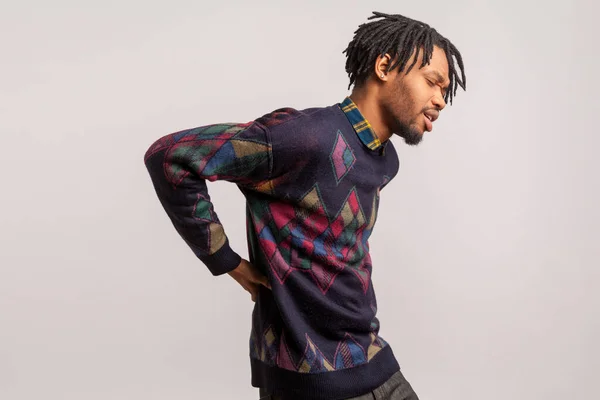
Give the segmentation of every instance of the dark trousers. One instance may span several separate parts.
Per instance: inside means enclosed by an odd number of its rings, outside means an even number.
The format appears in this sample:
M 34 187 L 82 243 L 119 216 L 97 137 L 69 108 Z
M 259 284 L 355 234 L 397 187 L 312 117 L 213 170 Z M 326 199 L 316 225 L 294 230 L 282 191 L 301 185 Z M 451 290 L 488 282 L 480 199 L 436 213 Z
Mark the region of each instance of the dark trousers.
M 402 373 L 398 371 L 388 380 L 383 384 L 372 391 L 363 395 L 344 400 L 419 400 L 416 394 L 409 383 L 404 377 Z M 284 396 L 270 394 L 262 388 L 259 389 L 260 400 L 286 400 Z

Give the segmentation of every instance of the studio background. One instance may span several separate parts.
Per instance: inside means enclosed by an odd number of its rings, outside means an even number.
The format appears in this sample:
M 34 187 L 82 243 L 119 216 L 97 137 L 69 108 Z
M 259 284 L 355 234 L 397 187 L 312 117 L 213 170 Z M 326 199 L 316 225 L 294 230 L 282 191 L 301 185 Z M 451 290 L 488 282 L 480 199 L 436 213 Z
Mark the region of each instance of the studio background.
M 539 2 L 535 1 L 254 1 L 5 1 L 0 2 L 0 127 L 2 155 L 0 159 L 0 400 L 256 399 L 258 392 L 250 386 L 248 347 L 252 303 L 247 293 L 228 276 L 214 278 L 176 233 L 160 205 L 143 164 L 143 154 L 156 138 L 175 131 L 216 122 L 247 122 L 277 108 L 325 106 L 341 101 L 349 93 L 343 52 L 355 30 L 374 11 L 398 13 L 427 22 L 452 41 L 465 57 L 468 91 L 460 91 L 420 146 L 411 149 L 394 137 L 400 160 L 400 173 L 382 193 L 380 216 L 370 241 L 382 336 L 391 344 L 407 378 L 423 400 L 600 399 L 596 376 L 600 370 L 599 274 L 600 196 L 597 128 L 599 81 L 597 5 L 582 1 Z M 233 184 L 217 182 L 208 187 L 234 250 L 247 257 L 243 197 Z

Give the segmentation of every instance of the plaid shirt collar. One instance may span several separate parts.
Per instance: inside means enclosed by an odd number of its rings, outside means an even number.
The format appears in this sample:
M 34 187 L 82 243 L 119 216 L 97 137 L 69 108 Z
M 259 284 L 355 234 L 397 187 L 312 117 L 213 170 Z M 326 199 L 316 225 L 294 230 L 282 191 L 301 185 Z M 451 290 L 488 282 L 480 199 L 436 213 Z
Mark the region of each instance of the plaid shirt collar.
M 380 151 L 383 155 L 386 143 L 381 143 L 379 139 L 376 135 L 372 127 L 357 107 L 355 103 L 347 96 L 340 105 L 346 116 L 356 132 L 363 144 L 371 150 L 376 151 Z

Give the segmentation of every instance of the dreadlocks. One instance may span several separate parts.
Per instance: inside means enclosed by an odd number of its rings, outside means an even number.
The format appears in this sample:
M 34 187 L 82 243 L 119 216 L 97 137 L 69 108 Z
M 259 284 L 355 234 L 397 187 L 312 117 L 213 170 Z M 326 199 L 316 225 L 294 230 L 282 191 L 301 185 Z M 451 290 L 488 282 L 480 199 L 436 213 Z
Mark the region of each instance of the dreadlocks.
M 380 20 L 361 24 L 354 33 L 354 37 L 345 50 L 347 59 L 345 67 L 350 79 L 349 89 L 353 83 L 359 85 L 365 82 L 372 72 L 372 67 L 379 56 L 384 56 L 387 52 L 393 60 L 388 72 L 399 66 L 400 73 L 404 70 L 412 54 L 416 50 L 415 57 L 405 73 L 410 72 L 416 63 L 420 52 L 423 51 L 423 59 L 419 69 L 429 64 L 434 46 L 438 46 L 445 51 L 449 67 L 449 89 L 446 93 L 444 101 L 451 103 L 459 85 L 464 90 L 466 86 L 466 78 L 462 58 L 458 50 L 449 40 L 445 38 L 427 24 L 397 14 L 391 15 L 373 11 L 373 15 L 368 18 L 369 20 L 376 19 Z M 455 58 L 460 70 L 459 76 L 453 58 Z

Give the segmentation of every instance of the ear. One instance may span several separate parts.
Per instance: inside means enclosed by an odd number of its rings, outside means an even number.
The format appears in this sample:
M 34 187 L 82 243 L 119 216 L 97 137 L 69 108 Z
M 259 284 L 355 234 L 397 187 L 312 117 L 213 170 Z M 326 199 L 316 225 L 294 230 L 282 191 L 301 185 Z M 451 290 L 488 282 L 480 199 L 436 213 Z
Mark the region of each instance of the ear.
M 376 79 L 380 81 L 384 82 L 388 80 L 388 71 L 390 66 L 391 60 L 390 54 L 386 54 L 378 57 L 375 63 L 374 67 L 374 71 Z

